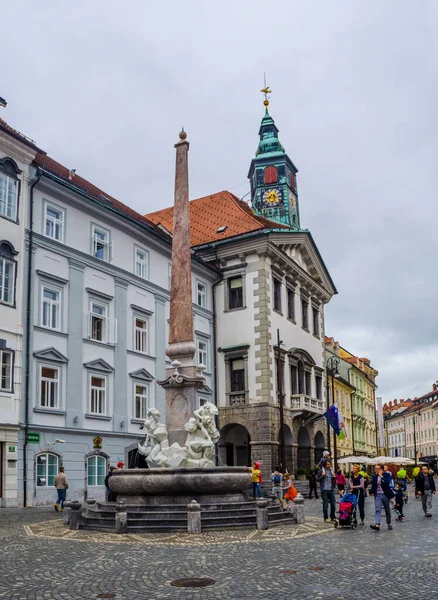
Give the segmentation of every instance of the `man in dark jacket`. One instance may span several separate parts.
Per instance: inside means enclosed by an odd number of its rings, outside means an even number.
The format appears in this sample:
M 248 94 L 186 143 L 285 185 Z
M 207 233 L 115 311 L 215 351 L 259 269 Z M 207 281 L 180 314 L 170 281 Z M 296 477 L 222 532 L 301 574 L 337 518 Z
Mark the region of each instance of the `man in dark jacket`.
M 107 489 L 107 498 L 108 502 L 114 502 L 116 501 L 117 493 L 113 492 L 110 486 L 110 479 L 112 476 L 115 468 L 114 466 L 110 466 L 109 471 L 106 477 L 104 482 L 105 486 Z
M 424 465 L 421 470 L 416 479 L 416 494 L 420 496 L 425 517 L 432 517 L 431 511 L 432 509 L 432 495 L 436 493 L 436 489 L 435 482 L 433 476 L 429 474 L 428 466 Z
M 331 467 L 331 462 L 327 460 L 316 476 L 316 480 L 320 482 L 320 489 L 323 502 L 323 508 L 324 520 L 327 522 L 336 522 L 335 516 L 336 504 L 334 492 L 335 480 L 335 475 Z M 328 505 L 330 502 L 330 520 L 328 517 Z
M 318 499 L 317 486 L 316 473 L 314 469 L 313 471 L 311 471 L 308 477 L 309 481 L 309 499 L 313 498 L 312 497 L 312 493 L 314 493 L 316 498 L 317 499 Z
M 377 531 L 380 531 L 381 511 L 383 505 L 385 512 L 388 530 L 392 530 L 391 520 L 390 501 L 394 496 L 394 493 L 391 487 L 392 476 L 389 471 L 385 472 L 382 464 L 375 465 L 375 474 L 373 477 L 370 493 L 375 499 L 375 525 L 370 525 L 371 528 Z

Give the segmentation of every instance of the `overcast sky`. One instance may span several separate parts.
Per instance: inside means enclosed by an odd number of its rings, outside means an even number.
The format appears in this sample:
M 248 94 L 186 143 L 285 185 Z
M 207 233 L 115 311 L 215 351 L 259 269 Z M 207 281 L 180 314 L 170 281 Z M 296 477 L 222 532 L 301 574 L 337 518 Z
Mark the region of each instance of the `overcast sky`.
M 36 141 L 49 155 L 144 214 L 173 203 L 174 147 L 182 124 L 190 140 L 190 175 L 191 199 L 227 189 L 242 198 L 249 190 L 246 174 L 258 143 L 258 127 L 263 114 L 261 90 L 264 72 L 273 91 L 270 109 L 280 131 L 280 140 L 299 170 L 298 178 L 301 225 L 311 231 L 339 291 L 326 310 L 326 332 L 355 354 L 369 357 L 379 372 L 377 394 L 388 400 L 425 394 L 438 377 L 437 257 L 438 179 L 437 99 L 438 85 L 437 53 L 438 3 L 434 0 L 282 0 L 160 1 L 74 0 L 2 2 L 0 93 L 9 103 L 0 113 L 6 121 Z

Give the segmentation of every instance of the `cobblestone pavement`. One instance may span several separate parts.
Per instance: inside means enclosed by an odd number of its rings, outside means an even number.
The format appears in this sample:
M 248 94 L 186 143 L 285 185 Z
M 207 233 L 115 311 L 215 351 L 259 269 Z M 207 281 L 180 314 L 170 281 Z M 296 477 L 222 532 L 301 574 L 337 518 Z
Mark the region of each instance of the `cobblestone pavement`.
M 61 516 L 48 508 L 20 509 L 0 509 L 0 600 L 70 600 L 108 598 L 116 600 L 237 600 L 274 598 L 278 600 L 344 600 L 405 599 L 428 600 L 436 595 L 438 587 L 438 497 L 433 497 L 436 513 L 432 519 L 423 518 L 420 502 L 411 499 L 406 508 L 406 522 L 394 524 L 394 530 L 375 532 L 368 527 L 373 521 L 373 499 L 366 500 L 367 525 L 354 531 L 336 529 L 323 522 L 321 500 L 312 500 L 305 503 L 307 522 L 304 526 L 280 526 L 261 533 L 251 529 L 207 532 L 201 536 L 189 536 L 185 534 L 141 534 L 122 536 L 92 532 L 71 532 L 61 525 Z M 169 586 L 171 581 L 179 577 L 211 577 L 216 582 L 208 588 L 188 589 Z

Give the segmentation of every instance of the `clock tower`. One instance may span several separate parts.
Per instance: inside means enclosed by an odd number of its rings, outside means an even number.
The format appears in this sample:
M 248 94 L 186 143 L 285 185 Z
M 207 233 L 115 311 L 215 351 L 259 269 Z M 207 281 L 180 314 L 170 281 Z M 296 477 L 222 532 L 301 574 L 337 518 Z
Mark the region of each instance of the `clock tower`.
M 259 133 L 260 139 L 255 158 L 251 162 L 248 176 L 251 188 L 251 200 L 252 208 L 257 215 L 261 216 L 288 226 L 295 230 L 300 230 L 298 198 L 296 179 L 297 169 L 286 153 L 278 138 L 278 129 L 268 110 L 269 103 L 268 94 L 272 91 L 266 86 L 262 91 L 265 95 L 265 113 L 261 123 Z

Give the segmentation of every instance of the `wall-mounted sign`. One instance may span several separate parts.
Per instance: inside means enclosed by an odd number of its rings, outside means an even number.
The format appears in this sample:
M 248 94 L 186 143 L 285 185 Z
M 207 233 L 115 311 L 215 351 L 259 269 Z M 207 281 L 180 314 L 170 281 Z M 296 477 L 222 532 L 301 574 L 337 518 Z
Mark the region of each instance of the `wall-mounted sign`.
M 40 443 L 40 433 L 30 432 L 29 432 L 27 436 L 27 439 L 28 443 Z
M 100 436 L 96 436 L 93 438 L 94 448 L 95 449 L 101 449 L 102 447 L 102 439 Z
M 16 447 L 14 446 L 8 446 L 8 452 L 13 453 L 15 453 L 16 449 Z

